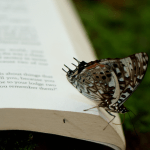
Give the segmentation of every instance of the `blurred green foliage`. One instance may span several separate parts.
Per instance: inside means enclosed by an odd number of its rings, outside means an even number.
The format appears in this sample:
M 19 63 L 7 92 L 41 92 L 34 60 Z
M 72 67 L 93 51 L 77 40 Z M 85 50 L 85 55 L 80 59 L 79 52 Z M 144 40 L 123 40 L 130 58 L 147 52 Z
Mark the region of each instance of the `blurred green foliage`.
M 112 3 L 114 0 L 110 2 L 103 0 L 103 2 L 99 0 L 74 0 L 73 3 L 75 4 L 76 8 L 90 40 L 95 50 L 98 59 L 107 58 L 117 58 L 126 57 L 135 53 L 142 52 L 146 52 L 150 57 L 150 0 L 132 0 L 124 1 L 123 5 L 117 6 Z M 130 111 L 131 120 L 127 113 L 126 116 L 125 122 L 123 125 L 125 131 L 133 131 L 133 127 L 132 122 L 133 122 L 137 131 L 142 132 L 146 132 L 150 131 L 150 108 L 149 110 L 150 104 L 150 85 L 149 87 L 150 80 L 149 75 L 150 77 L 150 68 L 148 67 L 146 74 L 141 84 L 128 100 L 125 102 L 125 106 L 133 111 L 136 115 L 136 116 Z M 123 115 L 120 115 L 122 119 L 123 119 Z

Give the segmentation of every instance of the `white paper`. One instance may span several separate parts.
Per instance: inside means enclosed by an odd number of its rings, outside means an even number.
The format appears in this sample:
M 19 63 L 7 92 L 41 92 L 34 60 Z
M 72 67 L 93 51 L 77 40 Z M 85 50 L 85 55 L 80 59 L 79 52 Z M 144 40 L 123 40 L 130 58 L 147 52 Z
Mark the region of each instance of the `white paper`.
M 76 63 L 73 57 L 77 58 L 72 42 L 70 39 L 60 14 L 55 4 L 52 0 L 46 0 L 42 1 L 38 0 L 14 0 L 10 1 L 1 1 L 0 12 L 0 69 L 1 67 L 0 76 L 0 85 L 1 97 L 0 99 L 1 103 L 0 108 L 21 108 L 44 109 L 70 111 L 80 112 L 94 114 L 99 115 L 97 108 L 90 111 L 82 111 L 94 106 L 94 103 L 89 100 L 82 95 L 67 81 L 66 77 L 66 73 L 61 70 L 64 68 L 63 63 L 73 69 L 75 68 L 70 63 Z

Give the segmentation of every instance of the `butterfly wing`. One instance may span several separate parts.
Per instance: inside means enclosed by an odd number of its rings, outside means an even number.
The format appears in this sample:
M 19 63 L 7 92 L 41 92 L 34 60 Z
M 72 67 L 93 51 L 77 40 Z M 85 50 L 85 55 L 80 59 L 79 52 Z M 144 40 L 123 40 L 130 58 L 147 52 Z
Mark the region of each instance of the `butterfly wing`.
M 115 107 L 119 107 L 128 99 L 138 86 L 142 80 L 146 72 L 147 67 L 148 63 L 148 55 L 145 53 L 138 53 L 121 59 L 118 58 L 114 59 L 104 59 L 88 62 L 90 63 L 85 63 L 84 61 L 80 62 L 78 61 L 79 64 L 75 70 L 69 70 L 66 75 L 68 80 L 74 87 L 78 89 L 79 92 L 88 98 L 92 100 L 98 104 L 100 104 L 100 102 L 104 102 L 108 104 L 104 106 L 110 108 L 110 106 L 114 105 L 115 103 Z M 101 107 L 105 107 L 100 105 L 99 105 Z
M 75 75 L 70 76 L 72 77 L 67 76 L 68 81 L 76 88 L 77 88 L 79 92 L 88 98 L 92 100 L 98 104 L 100 104 L 100 102 L 107 100 L 109 101 L 110 99 L 110 103 L 114 100 L 113 96 L 117 88 L 118 88 L 119 91 L 119 84 L 117 87 L 115 84 L 116 82 L 114 77 L 113 79 L 113 72 L 110 71 L 110 66 L 101 64 L 96 61 L 88 63 L 86 63 L 86 65 L 79 66 L 78 70 L 80 71 L 78 73 L 74 73 Z M 83 67 L 82 69 L 80 68 Z
M 131 95 L 134 92 L 141 82 L 146 72 L 148 64 L 148 56 L 147 54 L 142 52 L 143 53 L 137 53 L 122 59 L 111 59 L 105 60 L 104 59 L 99 63 L 111 66 L 112 69 L 115 73 L 119 83 L 120 91 L 120 96 L 118 100 L 118 107 L 120 107 Z

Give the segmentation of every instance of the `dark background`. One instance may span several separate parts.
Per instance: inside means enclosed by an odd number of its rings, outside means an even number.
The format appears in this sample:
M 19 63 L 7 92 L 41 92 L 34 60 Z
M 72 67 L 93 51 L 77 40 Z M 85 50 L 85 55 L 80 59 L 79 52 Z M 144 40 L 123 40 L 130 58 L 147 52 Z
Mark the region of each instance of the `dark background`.
M 120 58 L 126 57 L 135 53 L 142 52 L 146 52 L 150 57 L 150 0 L 73 0 L 78 13 L 84 26 L 88 36 L 94 48 L 97 59 L 110 58 Z M 146 150 L 150 149 L 150 92 L 150 85 L 149 87 L 150 79 L 150 68 L 148 67 L 146 74 L 141 84 L 129 99 L 125 102 L 125 106 L 133 111 L 135 113 L 130 112 L 131 119 L 127 113 L 125 121 L 123 125 L 125 135 L 127 143 L 127 150 Z M 7 150 L 5 149 L 12 150 L 38 150 L 61 149 L 68 149 L 77 150 L 82 148 L 87 149 L 91 149 L 90 146 L 92 146 L 92 149 L 107 149 L 107 148 L 98 144 L 93 143 L 80 140 L 73 139 L 65 137 L 48 134 L 34 132 L 24 131 L 0 131 L 0 150 Z M 122 115 L 119 116 L 123 119 Z M 51 147 L 55 146 L 55 148 Z

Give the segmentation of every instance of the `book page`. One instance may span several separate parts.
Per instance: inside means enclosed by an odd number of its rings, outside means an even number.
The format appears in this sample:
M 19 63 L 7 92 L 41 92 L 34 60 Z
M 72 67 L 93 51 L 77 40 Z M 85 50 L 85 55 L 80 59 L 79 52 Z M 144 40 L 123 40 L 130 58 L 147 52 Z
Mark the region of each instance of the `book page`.
M 106 122 L 102 118 L 109 121 L 111 116 L 105 117 L 102 112 L 95 109 L 88 111 L 82 111 L 96 105 L 93 102 L 85 97 L 74 88 L 66 79 L 66 73 L 62 71 L 62 67 L 67 71 L 63 64 L 66 64 L 69 68 L 74 69 L 71 63 L 77 64 L 73 58 L 74 57 L 81 61 L 93 61 L 95 58 L 91 51 L 91 48 L 85 38 L 82 28 L 79 30 L 78 20 L 72 18 L 66 15 L 62 16 L 60 8 L 58 10 L 58 5 L 66 6 L 73 9 L 65 4 L 69 1 L 59 1 L 59 5 L 55 0 L 4 0 L 0 0 L 0 69 L 0 92 L 1 90 L 0 98 L 1 106 L 0 104 L 1 111 L 0 116 L 2 120 L 1 129 L 6 130 L 11 129 L 30 130 L 55 134 L 94 141 L 101 141 L 115 144 L 117 140 L 120 145 L 124 145 L 120 142 L 120 138 L 117 132 L 111 128 L 102 132 L 102 128 Z M 69 28 L 66 24 L 66 20 L 72 22 L 74 26 Z M 68 10 L 62 7 L 64 13 L 68 14 Z M 62 18 L 65 16 L 69 17 L 69 20 Z M 66 123 L 62 122 L 65 117 L 66 119 Z M 114 125 L 117 129 L 117 127 L 122 131 L 120 127 Z M 70 9 L 70 16 L 73 12 Z M 76 31 L 71 31 L 72 29 L 76 29 Z M 94 127 L 94 131 L 90 130 Z M 116 116 L 115 120 L 119 118 Z M 109 139 L 107 135 L 111 136 Z M 3 108 L 9 108 L 7 109 L 1 109 Z M 113 138 L 116 134 L 117 136 Z
M 46 0 L 42 1 L 36 0 L 16 0 L 8 1 L 10 0 L 3 1 L 1 0 L 0 13 L 0 65 L 1 69 L 0 73 L 1 85 L 0 83 L 1 97 L 1 108 L 22 108 L 45 109 L 72 111 L 88 113 L 98 114 L 98 110 L 86 112 L 82 111 L 95 105 L 94 103 L 88 100 L 83 96 L 67 81 L 66 77 L 66 73 L 62 71 L 62 68 L 64 63 L 71 68 L 74 69 L 71 63 L 76 63 L 73 57 L 78 58 L 76 54 L 73 46 L 62 20 L 60 15 L 53 1 Z

